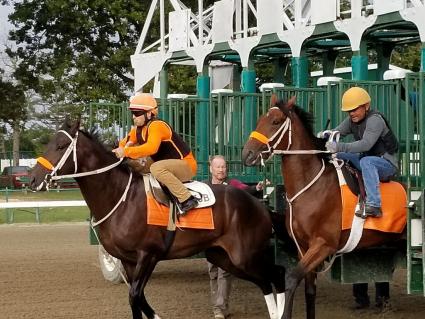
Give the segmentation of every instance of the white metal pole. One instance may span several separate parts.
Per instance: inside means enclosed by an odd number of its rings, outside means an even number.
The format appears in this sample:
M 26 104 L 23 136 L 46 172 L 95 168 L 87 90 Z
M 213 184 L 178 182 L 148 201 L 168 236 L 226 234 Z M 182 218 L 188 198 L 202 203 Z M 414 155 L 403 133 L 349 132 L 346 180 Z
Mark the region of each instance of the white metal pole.
M 161 52 L 165 52 L 165 15 L 164 0 L 160 0 L 160 30 L 161 44 L 160 46 Z
M 235 19 L 236 31 L 235 29 L 236 34 L 236 38 L 238 38 L 241 36 L 240 33 L 242 29 L 242 14 L 241 9 L 242 11 L 241 4 L 241 0 L 234 0 L 234 4 L 233 2 L 235 13 Z
M 148 12 L 147 17 L 143 26 L 142 32 L 138 42 L 138 44 L 135 51 L 135 54 L 139 54 L 141 52 L 148 30 L 149 29 L 153 14 L 157 5 L 158 0 L 153 0 L 150 7 Z
M 199 33 L 198 35 L 199 41 L 199 45 L 203 45 L 203 30 L 204 32 L 203 24 L 204 26 L 203 19 L 203 0 L 198 0 L 198 29 Z
M 246 38 L 247 38 L 248 34 L 248 4 L 247 0 L 243 0 L 243 37 Z

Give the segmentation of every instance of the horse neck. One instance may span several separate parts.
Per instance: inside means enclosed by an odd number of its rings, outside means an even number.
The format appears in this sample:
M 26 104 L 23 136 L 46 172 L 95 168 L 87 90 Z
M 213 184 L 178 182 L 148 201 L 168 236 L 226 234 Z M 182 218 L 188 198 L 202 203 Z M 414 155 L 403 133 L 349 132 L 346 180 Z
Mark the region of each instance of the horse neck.
M 118 166 L 108 171 L 102 173 L 76 178 L 82 194 L 90 209 L 92 215 L 98 220 L 104 217 L 118 202 L 123 194 L 129 181 L 130 174 Z M 82 147 L 84 151 L 79 151 L 78 156 L 78 172 L 85 172 L 92 171 L 103 168 L 114 163 L 115 159 L 107 153 L 103 147 L 92 142 L 88 147 Z M 90 140 L 85 136 L 88 141 Z
M 290 198 L 312 181 L 320 171 L 322 164 L 321 158 L 314 154 L 289 154 L 282 157 L 281 167 L 282 173 L 285 183 L 286 190 L 289 198 Z M 313 150 L 316 148 L 314 143 L 307 130 L 298 118 L 294 118 L 292 125 L 292 143 L 289 150 Z

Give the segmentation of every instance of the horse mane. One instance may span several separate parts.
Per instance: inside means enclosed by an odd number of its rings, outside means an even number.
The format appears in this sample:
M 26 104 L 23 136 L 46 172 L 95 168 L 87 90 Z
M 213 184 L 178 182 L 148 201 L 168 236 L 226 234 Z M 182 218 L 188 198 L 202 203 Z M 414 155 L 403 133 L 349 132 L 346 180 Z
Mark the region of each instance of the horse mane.
M 287 116 L 291 117 L 292 110 L 297 116 L 300 120 L 303 126 L 307 131 L 315 146 L 317 150 L 326 150 L 325 146 L 326 140 L 321 138 L 317 138 L 314 132 L 313 127 L 315 120 L 315 116 L 311 113 L 306 111 L 299 106 L 294 104 L 291 108 L 287 108 L 287 101 L 279 100 L 276 105 Z
M 102 142 L 101 136 L 98 129 L 96 127 L 92 127 L 88 129 L 79 129 L 80 134 L 81 133 L 99 147 L 100 150 L 104 151 L 106 157 L 107 156 L 113 158 L 113 160 L 117 160 L 114 154 L 111 152 L 115 145 L 107 144 L 103 141 Z M 127 161 L 123 161 L 118 167 L 119 167 L 127 171 L 133 170 L 131 166 L 129 165 L 128 165 Z M 68 132 L 71 127 L 71 126 L 68 121 L 64 121 L 66 122 L 63 124 L 61 129 L 62 129 Z

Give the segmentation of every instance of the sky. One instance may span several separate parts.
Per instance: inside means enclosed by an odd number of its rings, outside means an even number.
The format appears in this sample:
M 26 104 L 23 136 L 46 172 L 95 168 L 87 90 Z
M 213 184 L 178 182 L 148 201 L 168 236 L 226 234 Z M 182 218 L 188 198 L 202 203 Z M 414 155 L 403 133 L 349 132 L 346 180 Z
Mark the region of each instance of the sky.
M 9 31 L 12 27 L 12 26 L 8 21 L 8 16 L 12 11 L 12 7 L 8 6 L 0 6 L 0 68 L 5 68 L 4 62 L 5 56 L 4 49 L 5 51 L 5 44 L 7 44 L 7 36 Z

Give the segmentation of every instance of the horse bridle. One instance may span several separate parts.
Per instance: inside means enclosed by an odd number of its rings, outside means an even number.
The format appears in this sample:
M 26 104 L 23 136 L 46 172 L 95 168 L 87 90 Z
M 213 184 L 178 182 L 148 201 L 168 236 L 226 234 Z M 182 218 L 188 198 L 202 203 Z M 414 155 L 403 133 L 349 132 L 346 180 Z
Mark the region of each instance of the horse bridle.
M 58 133 L 62 133 L 66 135 L 71 141 L 61 158 L 55 166 L 47 159 L 43 157 L 36 158 L 38 163 L 51 172 L 46 175 L 43 182 L 37 188 L 39 191 L 45 184 L 47 188 L 50 186 L 53 181 L 62 179 L 67 178 L 73 178 L 80 177 L 102 173 L 111 169 L 117 166 L 122 162 L 123 158 L 122 158 L 117 162 L 103 168 L 81 173 L 77 173 L 78 168 L 76 146 L 77 146 L 78 134 L 78 130 L 73 138 L 67 131 L 63 130 L 59 130 Z M 58 171 L 61 169 L 68 159 L 72 152 L 73 156 L 74 168 L 74 174 L 61 175 L 57 175 Z
M 44 167 L 52 172 L 46 175 L 44 181 L 37 188 L 39 191 L 45 184 L 47 188 L 51 185 L 52 181 L 67 178 L 73 178 L 99 174 L 108 171 L 117 166 L 124 160 L 121 157 L 120 160 L 112 164 L 102 168 L 86 172 L 77 173 L 78 168 L 76 148 L 78 136 L 78 130 L 73 138 L 68 132 L 63 130 L 59 130 L 58 133 L 62 133 L 66 135 L 71 141 L 67 149 L 58 162 L 55 167 L 49 160 L 43 157 L 37 158 L 37 162 Z M 95 223 L 93 216 L 90 222 L 92 228 L 93 228 L 100 224 L 110 217 L 114 213 L 118 207 L 126 198 L 132 179 L 133 174 L 130 171 L 130 176 L 128 182 L 124 191 L 121 197 L 112 210 L 101 219 Z M 61 175 L 57 175 L 58 170 L 62 168 L 64 164 L 67 160 L 71 153 L 73 153 L 74 169 L 74 174 Z
M 265 167 L 264 155 L 269 155 L 267 161 L 269 160 L 276 154 L 280 155 L 291 154 L 295 155 L 296 154 L 303 155 L 325 153 L 330 153 L 329 151 L 315 150 L 290 150 L 292 142 L 292 122 L 289 116 L 287 116 L 286 120 L 282 123 L 278 130 L 269 138 L 263 134 L 255 130 L 251 132 L 250 137 L 254 139 L 267 146 L 268 150 L 259 152 L 257 158 L 260 157 L 261 159 L 261 165 Z M 285 150 L 280 150 L 276 148 L 282 140 L 286 132 L 289 134 L 288 139 L 288 144 Z M 269 110 L 277 109 L 283 112 L 279 107 L 273 107 Z M 272 144 L 272 142 L 277 138 L 276 142 Z

